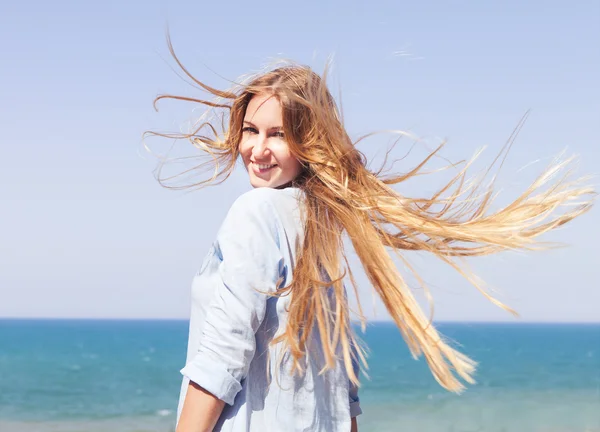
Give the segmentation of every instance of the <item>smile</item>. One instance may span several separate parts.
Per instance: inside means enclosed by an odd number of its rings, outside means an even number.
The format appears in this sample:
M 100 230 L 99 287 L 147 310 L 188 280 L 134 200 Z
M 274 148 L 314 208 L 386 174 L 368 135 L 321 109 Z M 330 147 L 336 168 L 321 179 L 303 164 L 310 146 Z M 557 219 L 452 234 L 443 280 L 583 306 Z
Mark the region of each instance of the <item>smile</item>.
M 254 170 L 259 172 L 262 173 L 266 172 L 271 169 L 277 166 L 277 164 L 257 164 L 259 163 L 252 162 L 252 164 L 254 168 Z

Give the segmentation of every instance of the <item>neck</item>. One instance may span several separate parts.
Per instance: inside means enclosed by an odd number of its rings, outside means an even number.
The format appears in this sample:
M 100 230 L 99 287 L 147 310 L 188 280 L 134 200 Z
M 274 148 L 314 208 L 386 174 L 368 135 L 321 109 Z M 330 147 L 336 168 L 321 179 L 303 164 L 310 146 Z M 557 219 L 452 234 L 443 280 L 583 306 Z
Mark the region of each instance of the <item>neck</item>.
M 292 187 L 294 183 L 294 181 L 293 180 L 281 185 L 274 188 L 277 189 L 284 189 L 290 187 Z

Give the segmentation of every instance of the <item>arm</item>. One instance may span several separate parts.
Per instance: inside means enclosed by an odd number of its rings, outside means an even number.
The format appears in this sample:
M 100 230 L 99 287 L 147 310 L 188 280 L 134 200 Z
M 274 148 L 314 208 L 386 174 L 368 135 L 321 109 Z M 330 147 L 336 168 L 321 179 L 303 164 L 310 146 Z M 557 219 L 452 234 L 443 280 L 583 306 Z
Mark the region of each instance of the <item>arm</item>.
M 176 432 L 192 432 L 210 430 L 218 419 L 225 404 L 233 405 L 236 396 L 242 387 L 241 382 L 246 376 L 255 352 L 255 334 L 265 317 L 268 292 L 276 291 L 283 257 L 279 248 L 279 222 L 271 204 L 260 191 L 255 190 L 241 196 L 233 205 L 219 231 L 217 242 L 221 262 L 218 270 L 220 278 L 207 311 L 197 353 L 181 371 L 190 381 L 179 421 L 182 425 Z
M 352 418 L 351 427 L 351 432 L 358 432 L 357 418 L 355 417 Z
M 224 407 L 225 403 L 193 382 L 190 381 L 179 421 L 177 425 L 176 432 L 208 432 L 212 431 Z

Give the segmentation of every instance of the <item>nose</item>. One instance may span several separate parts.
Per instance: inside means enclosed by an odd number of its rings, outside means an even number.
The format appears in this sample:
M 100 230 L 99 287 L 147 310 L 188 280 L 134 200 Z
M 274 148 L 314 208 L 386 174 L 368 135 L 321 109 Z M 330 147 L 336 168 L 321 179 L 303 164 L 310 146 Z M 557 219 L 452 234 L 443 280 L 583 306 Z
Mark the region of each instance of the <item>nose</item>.
M 254 144 L 252 150 L 252 154 L 256 159 L 260 159 L 266 156 L 270 156 L 270 150 L 268 146 L 268 141 L 266 135 L 262 134 L 258 134 L 254 140 Z

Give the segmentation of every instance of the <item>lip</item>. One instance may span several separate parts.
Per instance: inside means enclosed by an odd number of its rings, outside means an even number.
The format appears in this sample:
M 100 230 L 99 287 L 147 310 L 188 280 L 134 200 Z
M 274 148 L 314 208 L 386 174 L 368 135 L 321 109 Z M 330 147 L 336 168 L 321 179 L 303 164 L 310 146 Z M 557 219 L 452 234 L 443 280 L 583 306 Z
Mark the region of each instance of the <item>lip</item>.
M 259 164 L 258 164 L 254 162 L 251 161 L 251 163 L 252 169 L 255 174 L 265 174 L 271 171 L 279 165 L 275 164 L 270 164 L 275 166 L 265 169 L 263 169 L 259 168 Z M 260 164 L 261 165 L 268 165 L 266 164 Z

